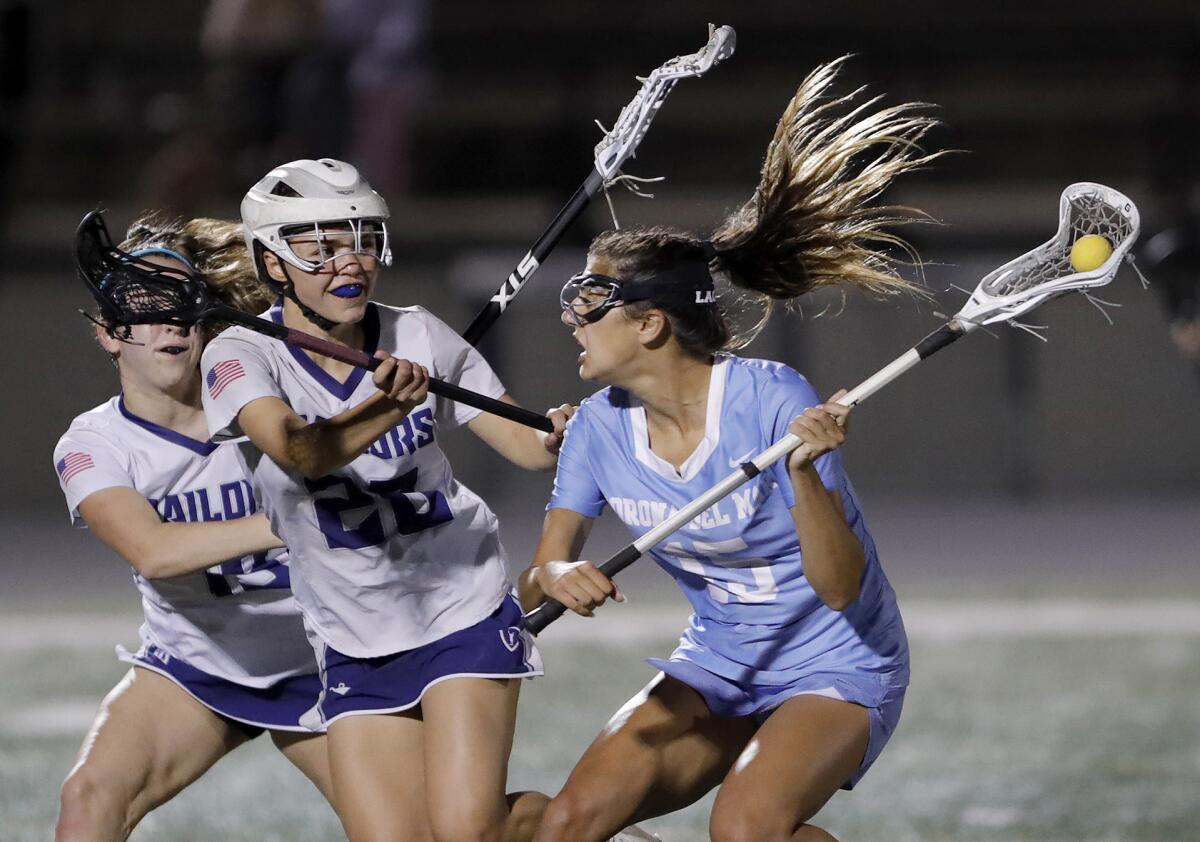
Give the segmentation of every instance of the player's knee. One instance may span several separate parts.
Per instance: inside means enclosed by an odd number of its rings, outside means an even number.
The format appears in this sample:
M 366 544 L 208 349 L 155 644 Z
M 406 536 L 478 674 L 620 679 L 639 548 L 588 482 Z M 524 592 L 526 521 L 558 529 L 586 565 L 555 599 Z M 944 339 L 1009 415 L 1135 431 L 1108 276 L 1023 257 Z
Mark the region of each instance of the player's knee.
M 549 801 L 543 813 L 537 839 L 541 842 L 558 842 L 558 840 L 575 840 L 581 838 L 584 829 L 593 822 L 598 812 L 597 806 L 570 789 L 566 789 Z
M 96 813 L 102 808 L 105 798 L 104 793 L 97 780 L 83 768 L 73 771 L 62 785 L 60 792 L 60 824 L 65 820 Z
M 550 801 L 549 797 L 540 792 L 528 792 L 510 793 L 507 797 L 509 804 L 509 814 L 506 825 L 510 838 L 525 840 L 533 839 L 539 827 L 546 808 Z
M 761 812 L 744 808 L 732 807 L 723 807 L 717 804 L 710 818 L 709 831 L 711 842 L 789 842 L 796 827 L 794 820 L 790 820 L 772 811 Z
M 55 835 L 56 842 L 72 842 L 79 840 L 99 838 L 111 827 L 123 827 L 126 822 L 127 806 L 84 765 L 70 774 L 60 790 L 60 808 Z

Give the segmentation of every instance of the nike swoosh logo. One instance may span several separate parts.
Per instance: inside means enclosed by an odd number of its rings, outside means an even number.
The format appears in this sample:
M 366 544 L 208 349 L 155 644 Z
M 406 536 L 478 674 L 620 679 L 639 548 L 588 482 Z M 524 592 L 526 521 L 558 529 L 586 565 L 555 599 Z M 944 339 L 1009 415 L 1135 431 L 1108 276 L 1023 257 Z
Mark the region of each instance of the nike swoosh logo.
M 343 696 L 351 690 L 352 688 L 348 686 L 341 682 L 338 686 L 329 688 L 331 691 Z
M 754 449 L 751 449 L 741 456 L 734 459 L 730 459 L 728 463 L 730 468 L 737 468 L 748 460 L 754 453 Z

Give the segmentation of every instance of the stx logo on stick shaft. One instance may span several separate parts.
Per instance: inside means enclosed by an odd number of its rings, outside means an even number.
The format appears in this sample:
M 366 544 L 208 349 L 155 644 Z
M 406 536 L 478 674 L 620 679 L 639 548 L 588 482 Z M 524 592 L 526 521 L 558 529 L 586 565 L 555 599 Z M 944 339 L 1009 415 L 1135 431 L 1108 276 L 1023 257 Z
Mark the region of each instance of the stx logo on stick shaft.
M 501 311 L 505 310 L 509 301 L 513 299 L 528 279 L 539 267 L 539 262 L 531 253 L 527 253 L 505 283 L 491 299 L 491 301 L 498 304 Z

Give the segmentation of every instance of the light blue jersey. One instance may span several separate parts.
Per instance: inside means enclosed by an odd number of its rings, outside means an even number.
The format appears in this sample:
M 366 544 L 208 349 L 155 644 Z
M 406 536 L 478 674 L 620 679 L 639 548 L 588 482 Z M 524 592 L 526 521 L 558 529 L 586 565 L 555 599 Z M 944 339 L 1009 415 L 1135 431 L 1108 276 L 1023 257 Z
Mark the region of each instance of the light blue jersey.
M 893 591 L 884 574 L 838 450 L 817 459 L 816 467 L 827 489 L 840 493 L 849 526 L 865 548 L 866 564 L 858 600 L 841 613 L 826 606 L 808 582 L 790 508 L 795 500 L 784 459 L 717 503 L 650 553 L 680 585 L 695 611 L 671 662 L 688 662 L 740 686 L 787 687 L 793 692 L 821 692 L 875 708 L 889 691 L 908 685 L 907 641 Z M 650 451 L 645 409 L 624 390 L 610 387 L 585 400 L 568 426 L 549 507 L 568 509 L 597 518 L 606 504 L 638 537 L 711 487 L 739 465 L 784 436 L 791 421 L 806 408 L 822 403 L 811 386 L 799 373 L 780 363 L 718 355 L 710 383 L 705 436 L 679 471 Z

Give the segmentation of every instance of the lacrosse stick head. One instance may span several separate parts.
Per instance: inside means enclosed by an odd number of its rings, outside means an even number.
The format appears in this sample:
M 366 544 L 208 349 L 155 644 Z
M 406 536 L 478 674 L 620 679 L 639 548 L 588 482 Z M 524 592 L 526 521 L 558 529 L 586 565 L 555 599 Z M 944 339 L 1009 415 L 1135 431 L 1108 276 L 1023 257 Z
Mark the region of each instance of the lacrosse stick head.
M 1101 287 L 1112 281 L 1141 231 L 1138 209 L 1130 199 L 1114 189 L 1096 183 L 1082 182 L 1067 186 L 1060 199 L 1059 225 L 1055 236 L 1040 246 L 997 268 L 983 278 L 964 307 L 956 314 L 955 319 L 966 329 L 1012 319 L 1061 294 Z M 1112 254 L 1097 268 L 1084 272 L 1075 271 L 1069 255 L 1075 241 L 1084 235 L 1100 235 L 1112 246 Z
M 97 304 L 100 324 L 113 334 L 118 328 L 139 324 L 171 324 L 183 327 L 193 325 L 203 318 L 212 303 L 207 288 L 201 279 L 191 272 L 162 266 L 122 250 L 113 244 L 100 210 L 87 213 L 78 228 L 75 239 L 76 271 Z
M 695 53 L 672 58 L 641 80 L 643 85 L 632 101 L 623 108 L 616 122 L 596 146 L 594 156 L 596 169 L 607 182 L 615 176 L 624 162 L 630 157 L 644 136 L 663 101 L 679 79 L 701 76 L 714 66 L 732 55 L 736 46 L 736 32 L 728 25 L 716 27 L 710 24 L 708 41 L 704 47 Z
M 732 56 L 736 48 L 736 34 L 733 28 L 727 25 L 717 26 L 709 24 L 709 40 L 702 49 L 692 54 L 676 57 L 665 62 L 656 72 L 664 79 L 676 79 L 702 75 L 718 63 Z

